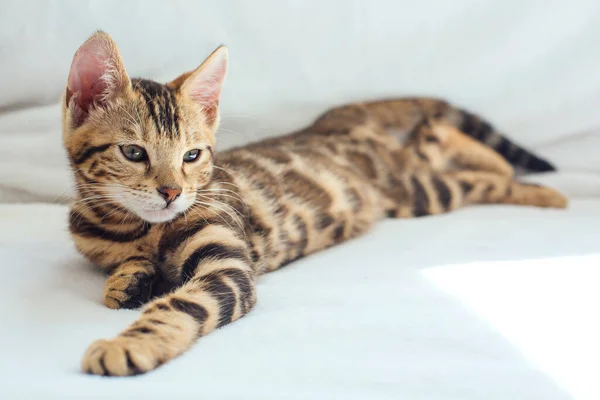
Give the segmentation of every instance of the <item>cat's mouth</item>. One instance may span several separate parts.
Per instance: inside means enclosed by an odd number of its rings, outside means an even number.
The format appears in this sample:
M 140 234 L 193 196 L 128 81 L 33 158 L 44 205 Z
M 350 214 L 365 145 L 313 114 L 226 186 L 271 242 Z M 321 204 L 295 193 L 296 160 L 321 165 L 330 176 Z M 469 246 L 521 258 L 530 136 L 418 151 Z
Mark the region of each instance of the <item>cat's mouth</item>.
M 142 202 L 134 198 L 124 204 L 125 207 L 140 218 L 151 223 L 163 223 L 174 219 L 178 215 L 186 210 L 191 205 L 188 198 L 180 198 L 170 203 L 167 203 L 156 200 L 144 201 Z
M 168 207 L 160 209 L 142 209 L 139 214 L 140 217 L 145 220 L 152 223 L 157 223 L 166 222 L 174 218 L 178 213 L 174 208 Z

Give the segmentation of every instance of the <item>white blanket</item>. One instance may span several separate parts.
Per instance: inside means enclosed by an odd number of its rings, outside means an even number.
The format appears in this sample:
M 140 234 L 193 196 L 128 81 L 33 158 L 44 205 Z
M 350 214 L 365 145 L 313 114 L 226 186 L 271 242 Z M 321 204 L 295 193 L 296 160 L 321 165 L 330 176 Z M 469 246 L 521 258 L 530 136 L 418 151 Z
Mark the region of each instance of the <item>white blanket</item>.
M 29 201 L 28 205 L 0 204 L 0 399 L 228 399 L 509 400 L 599 399 L 598 362 L 600 358 L 598 322 L 600 241 L 600 47 L 599 0 L 496 0 L 415 0 L 207 1 L 32 0 L 27 2 L 1 2 L 0 27 L 0 203 Z M 61 139 L 58 100 L 64 88 L 71 58 L 79 44 L 100 27 L 116 38 L 130 74 L 165 81 L 197 65 L 220 42 L 230 46 L 231 64 L 222 100 L 223 128 L 218 134 L 218 149 L 297 129 L 331 105 L 357 100 L 406 95 L 441 96 L 483 115 L 511 137 L 554 162 L 562 172 L 527 178 L 557 187 L 574 199 L 567 211 L 498 206 L 473 207 L 440 217 L 384 222 L 362 238 L 299 261 L 259 280 L 259 304 L 247 317 L 200 340 L 190 352 L 147 375 L 120 380 L 80 374 L 79 361 L 87 345 L 97 338 L 113 336 L 136 318 L 136 311 L 113 311 L 101 306 L 103 276 L 76 254 L 67 234 L 66 207 L 35 202 L 63 202 L 73 194 Z
M 386 220 L 362 238 L 318 254 L 260 278 L 258 306 L 248 316 L 200 340 L 190 352 L 147 375 L 122 380 L 83 375 L 78 370 L 81 354 L 92 340 L 115 335 L 136 317 L 137 311 L 112 311 L 100 304 L 104 278 L 76 254 L 66 232 L 66 207 L 47 205 L 1 205 L 0 256 L 3 288 L 0 292 L 1 337 L 0 344 L 0 399 L 131 399 L 135 398 L 254 399 L 474 399 L 600 399 L 597 362 L 600 357 L 598 318 L 600 200 L 574 200 L 567 211 L 502 206 L 472 207 L 448 215 L 410 220 Z

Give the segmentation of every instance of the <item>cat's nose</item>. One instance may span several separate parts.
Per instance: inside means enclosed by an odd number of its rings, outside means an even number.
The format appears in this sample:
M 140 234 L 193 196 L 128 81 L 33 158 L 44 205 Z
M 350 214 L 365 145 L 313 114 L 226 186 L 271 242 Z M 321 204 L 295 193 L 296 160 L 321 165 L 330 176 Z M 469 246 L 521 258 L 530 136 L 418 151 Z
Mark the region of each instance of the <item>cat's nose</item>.
M 165 200 L 167 204 L 167 206 L 172 202 L 178 198 L 182 191 L 181 188 L 176 188 L 164 186 L 156 189 Z

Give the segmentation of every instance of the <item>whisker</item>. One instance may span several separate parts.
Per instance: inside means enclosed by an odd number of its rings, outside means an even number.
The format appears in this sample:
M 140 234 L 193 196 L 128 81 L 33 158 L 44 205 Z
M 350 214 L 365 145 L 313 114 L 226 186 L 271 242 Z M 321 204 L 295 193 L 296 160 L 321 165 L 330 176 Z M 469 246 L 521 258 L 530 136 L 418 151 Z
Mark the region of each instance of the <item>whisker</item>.
M 259 119 L 258 117 L 254 116 L 238 114 L 239 115 L 221 115 L 221 119 L 231 119 L 240 118 L 255 119 Z
M 238 135 L 242 135 L 242 133 L 229 129 L 223 128 L 222 127 L 218 129 L 220 130 L 218 131 L 221 131 L 233 133 Z
M 207 196 L 201 194 L 197 194 L 200 196 L 211 201 L 216 204 L 223 206 L 231 210 L 241 217 L 245 216 L 241 213 L 241 212 L 231 205 L 229 204 L 214 198 L 211 198 Z
M 244 226 L 241 220 L 244 216 L 240 211 L 229 205 L 225 203 L 213 200 L 213 201 L 209 203 L 203 202 L 199 202 L 197 203 L 208 205 L 213 207 L 227 214 L 237 225 L 242 232 L 244 232 Z
M 216 192 L 205 190 L 201 190 L 203 191 L 198 191 L 197 194 L 202 195 L 205 197 L 209 197 L 209 199 L 211 195 L 216 196 L 232 199 L 232 200 L 241 202 L 246 209 L 247 205 L 245 201 L 238 193 L 231 191 L 214 191 Z M 228 192 L 234 193 L 232 194 L 234 195 L 229 194 Z M 214 199 L 217 200 L 217 198 Z
M 243 231 L 243 227 L 236 215 L 231 213 L 232 212 L 226 209 L 227 208 L 222 208 L 218 205 L 213 202 L 212 203 L 208 203 L 200 201 L 196 201 L 197 204 L 200 204 L 206 206 L 209 210 L 211 206 L 212 207 L 226 214 L 237 224 L 239 228 Z M 215 215 L 219 216 L 228 226 L 229 228 L 233 230 L 233 228 L 229 222 L 225 219 L 221 213 L 215 213 Z

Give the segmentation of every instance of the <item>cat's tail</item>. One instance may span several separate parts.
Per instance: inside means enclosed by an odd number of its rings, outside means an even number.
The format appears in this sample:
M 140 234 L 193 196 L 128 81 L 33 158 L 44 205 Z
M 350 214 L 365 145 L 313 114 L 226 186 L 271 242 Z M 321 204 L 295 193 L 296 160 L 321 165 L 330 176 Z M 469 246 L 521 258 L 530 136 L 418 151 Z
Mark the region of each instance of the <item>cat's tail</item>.
M 548 161 L 534 154 L 500 133 L 489 123 L 475 114 L 452 105 L 445 101 L 438 99 L 413 97 L 415 98 L 402 98 L 352 104 L 336 108 L 325 114 L 319 120 L 321 121 L 326 118 L 349 117 L 354 114 L 353 118 L 369 117 L 375 119 L 385 127 L 409 131 L 424 119 L 443 121 L 454 126 L 466 134 L 490 147 L 505 158 L 511 165 L 535 172 L 545 172 L 556 171 L 556 167 Z

